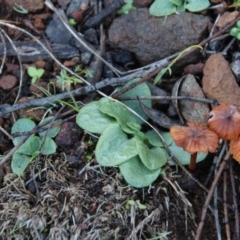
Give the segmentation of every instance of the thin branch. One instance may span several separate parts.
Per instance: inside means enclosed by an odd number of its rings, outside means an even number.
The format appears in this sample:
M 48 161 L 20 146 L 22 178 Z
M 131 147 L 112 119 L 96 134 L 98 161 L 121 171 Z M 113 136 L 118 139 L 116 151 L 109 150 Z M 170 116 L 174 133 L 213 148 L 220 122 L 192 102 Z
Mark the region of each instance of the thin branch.
M 8 40 L 10 43 L 12 47 L 16 53 L 19 64 L 20 70 L 20 75 L 19 86 L 17 95 L 13 104 L 17 104 L 15 103 L 18 101 L 20 94 L 22 86 L 23 78 L 23 68 L 21 58 L 18 52 L 17 48 L 11 39 L 6 33 L 3 29 L 0 29 L 3 34 Z
M 225 166 L 225 170 L 223 174 L 223 201 L 224 217 L 225 228 L 227 240 L 231 240 L 230 232 L 229 221 L 228 215 L 227 198 L 227 173 L 226 168 Z
M 157 62 L 148 68 L 145 69 L 119 78 L 108 78 L 94 85 L 91 85 L 87 86 L 74 90 L 71 91 L 72 96 L 76 97 L 76 96 L 84 94 L 93 92 L 110 85 L 122 85 L 131 80 L 137 77 L 144 76 L 148 75 L 149 74 L 157 68 L 166 66 L 168 62 L 167 58 Z M 37 99 L 30 100 L 26 102 L 20 103 L 13 106 L 7 105 L 6 104 L 0 105 L 0 117 L 12 112 L 19 110 L 23 108 L 30 107 L 48 106 L 55 103 L 59 100 L 65 99 L 69 99 L 70 97 L 69 93 L 68 92 L 64 92 L 64 93 L 57 94 L 49 97 Z
M 217 184 L 220 177 L 229 159 L 231 154 L 230 151 L 228 151 L 225 156 L 225 157 L 223 161 L 220 165 L 220 167 L 214 180 L 212 183 L 211 188 L 210 188 L 206 199 L 202 210 L 202 213 L 200 222 L 198 226 L 195 238 L 195 240 L 200 240 L 201 235 L 203 226 L 204 226 L 204 223 L 208 207 L 216 185 Z
M 237 197 L 236 188 L 234 178 L 234 173 L 232 164 L 233 164 L 231 160 L 229 166 L 230 176 L 230 180 L 232 189 L 233 197 L 233 201 L 235 217 L 235 227 L 236 239 L 240 239 L 240 226 L 239 213 Z
M 216 105 L 219 103 L 215 100 L 207 99 L 194 97 L 184 96 L 176 96 L 178 97 L 170 96 L 152 96 L 148 97 L 143 96 L 139 96 L 135 97 L 121 97 L 117 99 L 121 101 L 134 100 L 186 100 L 205 103 Z

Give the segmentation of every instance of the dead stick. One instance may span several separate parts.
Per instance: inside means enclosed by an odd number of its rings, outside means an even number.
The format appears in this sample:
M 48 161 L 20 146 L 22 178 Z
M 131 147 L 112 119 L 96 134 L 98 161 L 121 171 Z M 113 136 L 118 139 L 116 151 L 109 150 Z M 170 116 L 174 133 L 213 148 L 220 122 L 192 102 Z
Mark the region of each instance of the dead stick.
M 96 15 L 88 20 L 87 21 L 83 27 L 84 30 L 95 27 L 99 25 L 109 16 L 114 13 L 124 5 L 125 1 L 123 0 L 115 0 L 107 7 Z
M 203 207 L 202 211 L 201 220 L 198 226 L 195 238 L 195 240 L 200 240 L 200 238 L 206 215 L 209 204 L 210 201 L 213 194 L 213 192 L 218 181 L 228 161 L 231 154 L 230 151 L 228 151 L 222 163 L 221 163 L 218 171 L 216 177 L 215 177 L 210 189 L 209 190 L 208 194 Z
M 225 228 L 227 240 L 231 240 L 230 232 L 229 221 L 228 215 L 227 198 L 227 175 L 226 166 L 223 174 L 223 202 L 224 218 Z
M 240 229 L 239 229 L 240 227 L 239 214 L 237 198 L 236 187 L 235 188 L 234 174 L 233 170 L 232 161 L 230 161 L 229 167 L 230 175 L 230 179 L 232 188 L 233 198 L 234 207 L 235 219 L 235 227 L 236 239 L 240 239 Z

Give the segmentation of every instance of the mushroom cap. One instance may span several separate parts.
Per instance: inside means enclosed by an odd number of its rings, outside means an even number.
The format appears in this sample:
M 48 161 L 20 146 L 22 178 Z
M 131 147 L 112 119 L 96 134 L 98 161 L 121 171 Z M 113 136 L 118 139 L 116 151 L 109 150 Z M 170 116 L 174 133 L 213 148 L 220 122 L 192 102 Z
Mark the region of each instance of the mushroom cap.
M 208 121 L 208 125 L 210 129 L 217 133 L 218 136 L 223 139 L 228 140 L 233 140 L 237 138 L 240 134 L 240 111 L 236 106 L 228 104 L 222 104 L 213 108 L 213 109 L 210 113 L 210 118 Z
M 230 151 L 232 154 L 234 159 L 240 163 L 240 137 L 236 139 L 231 141 L 230 144 Z
M 192 154 L 198 152 L 215 152 L 216 149 L 218 145 L 218 137 L 216 133 L 211 130 L 206 126 L 202 124 L 194 122 L 189 122 L 188 121 L 187 126 L 172 126 L 170 129 L 170 133 L 177 146 L 181 147 L 186 151 Z

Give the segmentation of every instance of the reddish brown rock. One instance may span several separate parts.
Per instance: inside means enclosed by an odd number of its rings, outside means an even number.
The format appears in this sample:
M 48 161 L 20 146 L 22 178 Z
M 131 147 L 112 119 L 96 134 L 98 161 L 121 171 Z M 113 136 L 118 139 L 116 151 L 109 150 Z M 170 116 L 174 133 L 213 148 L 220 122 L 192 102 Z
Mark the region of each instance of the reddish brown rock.
M 202 63 L 198 63 L 196 64 L 191 64 L 185 67 L 184 69 L 184 73 L 189 74 L 189 73 L 195 75 L 202 74 L 203 68 L 204 68 L 204 64 Z
M 19 69 L 19 64 L 8 63 L 4 64 L 6 65 L 7 71 L 9 73 L 10 73 Z
M 56 144 L 64 148 L 72 147 L 74 144 L 80 140 L 80 137 L 82 133 L 82 131 L 75 122 L 66 122 L 62 124 L 61 129 L 57 136 L 55 140 Z
M 204 39 L 209 21 L 209 17 L 185 12 L 168 16 L 167 19 L 163 18 L 157 18 L 150 15 L 147 8 L 138 8 L 129 12 L 129 14 L 123 15 L 115 19 L 109 29 L 109 41 L 112 46 L 133 52 L 136 56 L 141 65 L 145 65 L 169 56 L 199 42 Z M 194 56 L 198 56 L 195 53 Z
M 16 77 L 12 75 L 6 75 L 2 77 L 1 76 L 0 83 L 0 89 L 2 89 L 6 91 L 10 91 L 11 90 L 16 86 L 18 81 Z
M 46 62 L 42 60 L 37 60 L 39 61 L 35 61 L 34 64 L 36 68 L 44 68 L 46 66 Z
M 36 19 L 35 19 L 34 23 L 34 27 L 39 30 L 44 30 L 45 29 L 45 25 L 42 19 L 38 18 Z
M 239 12 L 237 11 L 233 11 L 235 12 L 226 12 L 221 15 L 216 25 L 217 27 L 221 29 L 233 21 L 239 16 Z
M 203 90 L 206 97 L 212 99 L 216 99 L 220 103 L 236 104 L 239 105 L 240 101 L 240 89 L 232 72 L 230 68 L 228 63 L 221 54 L 215 54 L 210 56 L 206 62 L 203 72 L 203 78 L 202 80 Z

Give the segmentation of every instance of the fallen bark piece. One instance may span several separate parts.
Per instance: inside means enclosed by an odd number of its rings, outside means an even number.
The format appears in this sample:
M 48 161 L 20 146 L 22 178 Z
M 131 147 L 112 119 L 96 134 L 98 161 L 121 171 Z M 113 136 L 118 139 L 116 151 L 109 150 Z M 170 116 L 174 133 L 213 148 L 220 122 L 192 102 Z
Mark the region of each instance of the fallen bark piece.
M 202 78 L 203 91 L 207 98 L 216 99 L 219 103 L 238 104 L 239 104 L 240 100 L 240 89 L 228 63 L 221 54 L 215 54 L 210 56 L 206 62 L 203 71 L 203 80 Z
M 38 60 L 50 60 L 51 58 L 47 52 L 36 42 L 24 41 L 15 41 L 14 44 L 16 47 L 21 58 L 22 62 L 32 62 Z M 67 59 L 79 56 L 79 53 L 77 49 L 69 45 L 65 44 L 52 44 L 51 46 L 51 50 L 48 50 L 54 54 L 57 59 L 62 59 L 66 58 Z M 17 54 L 10 43 L 7 43 L 6 46 L 7 52 L 7 56 L 16 56 Z M 0 42 L 0 55 L 4 55 L 4 44 Z

